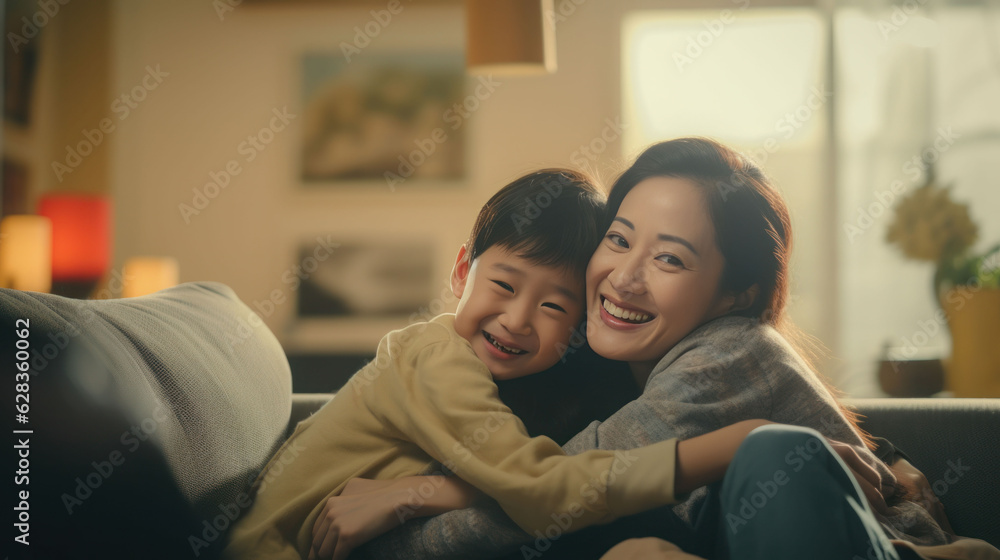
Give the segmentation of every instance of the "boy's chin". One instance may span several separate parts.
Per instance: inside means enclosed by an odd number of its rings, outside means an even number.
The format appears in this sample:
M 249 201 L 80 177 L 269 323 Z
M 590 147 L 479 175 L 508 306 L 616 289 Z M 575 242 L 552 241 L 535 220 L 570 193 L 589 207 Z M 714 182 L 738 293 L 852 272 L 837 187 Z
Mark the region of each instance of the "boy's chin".
M 494 380 L 499 381 L 506 381 L 528 376 L 539 372 L 534 370 L 528 371 L 519 370 L 510 371 L 512 370 L 496 371 L 491 370 L 490 372 Z

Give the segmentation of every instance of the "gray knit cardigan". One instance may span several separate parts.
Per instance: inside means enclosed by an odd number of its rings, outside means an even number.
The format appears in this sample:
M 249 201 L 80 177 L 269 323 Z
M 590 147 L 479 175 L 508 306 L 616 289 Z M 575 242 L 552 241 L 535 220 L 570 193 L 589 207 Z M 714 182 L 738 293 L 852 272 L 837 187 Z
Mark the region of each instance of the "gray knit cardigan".
M 727 316 L 705 323 L 679 342 L 660 360 L 649 377 L 640 397 L 624 406 L 604 422 L 594 422 L 563 446 L 567 453 L 575 454 L 592 449 L 628 449 L 676 437 L 685 440 L 744 420 L 759 419 L 813 428 L 832 439 L 850 444 L 881 474 L 883 495 L 890 496 L 896 492 L 896 481 L 890 470 L 869 451 L 840 410 L 834 398 L 797 353 L 773 327 L 748 318 Z M 494 502 L 476 507 L 450 512 L 433 518 L 414 520 L 359 549 L 363 557 L 423 559 L 490 557 L 519 550 L 522 545 L 531 547 L 536 537 L 520 530 Z M 899 538 L 923 545 L 945 544 L 949 538 L 917 503 L 904 502 L 892 508 L 888 518 L 876 514 L 890 538 Z M 701 489 L 673 508 L 683 519 L 706 493 Z

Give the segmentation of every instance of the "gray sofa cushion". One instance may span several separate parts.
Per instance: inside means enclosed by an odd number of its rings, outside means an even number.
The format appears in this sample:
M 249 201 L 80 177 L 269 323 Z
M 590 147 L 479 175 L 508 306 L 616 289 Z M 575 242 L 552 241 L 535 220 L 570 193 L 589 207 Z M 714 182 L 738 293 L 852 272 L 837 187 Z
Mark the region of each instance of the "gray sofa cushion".
M 32 365 L 36 375 L 42 375 L 51 357 L 89 342 L 91 358 L 70 368 L 70 380 L 84 396 L 123 408 L 133 428 L 120 436 L 118 449 L 126 456 L 148 441 L 160 448 L 181 492 L 193 505 L 196 513 L 210 520 L 232 505 L 281 443 L 291 408 L 291 379 L 287 360 L 275 337 L 229 287 L 217 282 L 186 283 L 148 296 L 113 300 L 75 300 L 47 294 L 0 289 L 0 315 L 8 326 L 17 318 L 31 317 L 33 335 L 44 329 L 51 343 L 33 350 Z
M 849 403 L 864 415 L 862 426 L 872 434 L 886 438 L 910 457 L 913 464 L 925 474 L 935 493 L 944 505 L 950 522 L 958 535 L 980 538 L 1000 547 L 1000 425 L 1000 399 L 849 399 Z

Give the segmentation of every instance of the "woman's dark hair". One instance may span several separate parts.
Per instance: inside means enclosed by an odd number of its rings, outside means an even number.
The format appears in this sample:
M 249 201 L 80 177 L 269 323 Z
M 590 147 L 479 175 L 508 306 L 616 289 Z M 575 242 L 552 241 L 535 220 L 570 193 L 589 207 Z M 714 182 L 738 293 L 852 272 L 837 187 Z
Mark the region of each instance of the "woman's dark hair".
M 719 290 L 739 294 L 756 285 L 759 289 L 751 306 L 730 313 L 753 318 L 772 326 L 786 338 L 833 395 L 841 395 L 813 366 L 816 344 L 789 321 L 786 312 L 789 294 L 789 263 L 792 246 L 790 215 L 783 198 L 760 168 L 748 158 L 718 142 L 704 138 L 681 138 L 655 144 L 646 149 L 614 183 L 608 198 L 605 226 L 609 226 L 627 194 L 643 180 L 655 177 L 674 177 L 690 180 L 702 193 L 714 225 L 716 243 L 725 261 Z M 840 404 L 841 410 L 870 448 L 874 448 L 871 436 L 858 426 L 858 415 Z

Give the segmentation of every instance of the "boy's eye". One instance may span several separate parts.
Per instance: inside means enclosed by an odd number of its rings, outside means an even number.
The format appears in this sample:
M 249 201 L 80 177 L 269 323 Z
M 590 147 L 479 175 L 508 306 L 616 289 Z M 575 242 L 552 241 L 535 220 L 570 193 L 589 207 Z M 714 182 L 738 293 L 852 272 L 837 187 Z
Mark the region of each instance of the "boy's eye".
M 605 237 L 616 246 L 624 248 L 628 248 L 628 244 L 626 240 L 620 235 L 615 233 L 610 233 Z
M 549 302 L 547 302 L 542 304 L 543 307 L 548 307 L 561 312 L 566 313 L 566 311 L 564 308 L 557 304 Z
M 513 288 L 508 284 L 502 281 L 496 280 L 492 281 L 505 290 L 506 290 L 512 293 L 514 292 Z

